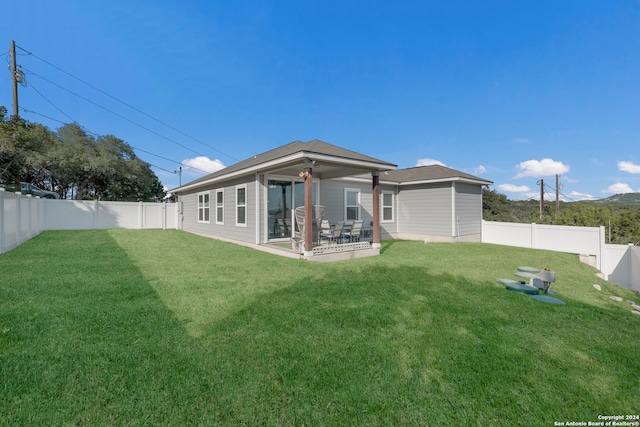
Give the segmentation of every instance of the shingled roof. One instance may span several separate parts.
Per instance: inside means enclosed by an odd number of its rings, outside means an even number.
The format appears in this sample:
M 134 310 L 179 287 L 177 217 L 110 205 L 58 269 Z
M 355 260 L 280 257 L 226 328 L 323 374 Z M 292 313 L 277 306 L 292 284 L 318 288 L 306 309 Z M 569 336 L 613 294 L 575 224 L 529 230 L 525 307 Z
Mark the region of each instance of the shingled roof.
M 404 169 L 392 170 L 386 171 L 383 177 L 381 174 L 381 180 L 386 181 L 391 181 L 398 184 L 414 184 L 420 182 L 461 181 L 485 185 L 489 185 L 493 182 L 475 176 L 440 165 L 429 165 Z
M 367 163 L 373 164 L 378 166 L 380 170 L 395 169 L 397 165 L 384 161 L 349 150 L 315 139 L 308 142 L 296 141 L 276 148 L 261 154 L 256 155 L 198 179 L 190 182 L 182 187 L 191 187 L 196 186 L 201 183 L 219 179 L 228 175 L 241 174 L 244 170 L 248 173 L 253 173 L 256 169 L 260 169 L 261 165 L 276 163 L 281 159 L 284 163 L 288 158 L 295 157 L 298 155 L 311 158 L 315 155 L 325 156 L 344 161 Z

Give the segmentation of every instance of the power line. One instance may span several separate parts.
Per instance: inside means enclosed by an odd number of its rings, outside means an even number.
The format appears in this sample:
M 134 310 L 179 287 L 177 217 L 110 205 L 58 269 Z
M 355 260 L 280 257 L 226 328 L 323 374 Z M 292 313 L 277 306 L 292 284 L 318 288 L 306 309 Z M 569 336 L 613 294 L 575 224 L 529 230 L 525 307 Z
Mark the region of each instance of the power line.
M 164 157 L 142 149 L 138 148 L 127 143 L 130 147 L 137 151 L 145 153 L 181 166 L 184 164 L 175 160 Z M 22 107 L 20 109 L 28 113 L 34 114 L 62 124 L 69 124 L 65 122 L 60 120 L 32 110 Z M 158 166 L 148 162 L 146 162 L 150 165 L 154 167 L 165 171 L 171 173 L 176 173 L 175 171 L 171 171 Z M 81 126 L 82 129 L 88 133 L 97 137 L 101 136 Z M 202 170 L 192 166 L 188 167 L 202 173 L 209 174 L 210 172 Z M 60 110 L 54 105 L 54 107 L 60 111 L 64 115 L 68 117 L 65 113 Z
M 76 123 L 77 122 L 62 110 L 59 108 L 50 100 L 39 91 L 33 84 L 29 82 L 29 87 L 30 87 L 44 99 L 56 109 L 65 116 L 72 122 Z
M 67 114 L 39 91 L 34 87 L 32 83 L 29 83 L 29 86 L 35 90 L 40 96 L 48 102 L 56 109 L 74 123 L 78 123 L 74 119 Z M 168 161 L 174 163 L 178 164 L 182 167 L 182 163 L 136 147 L 130 145 L 133 149 Z M 32 113 L 46 118 L 50 120 L 58 122 L 62 124 L 67 124 L 66 122 L 59 120 L 31 110 L 26 109 L 21 107 L 23 111 Z M 101 136 L 81 126 L 86 132 L 97 137 Z M 173 173 L 176 171 L 169 171 L 158 166 L 150 163 L 149 164 L 157 168 Z M 193 167 L 191 168 L 204 173 L 210 173 L 199 169 L 198 168 Z
M 76 93 L 71 90 L 60 85 L 36 73 L 23 67 L 19 67 L 30 73 L 30 74 L 40 78 L 57 87 L 64 90 L 81 99 L 106 111 L 157 136 L 175 144 L 192 152 L 201 156 L 206 156 L 205 154 L 201 153 L 190 148 L 189 147 L 178 142 L 140 124 L 93 101 L 81 95 Z
M 73 78 L 108 97 L 149 118 L 176 132 L 213 150 L 238 162 L 239 160 L 228 154 L 207 144 L 204 142 L 154 117 L 116 97 L 79 78 L 68 72 L 19 46 L 16 46 L 28 55 L 30 55 L 63 73 Z

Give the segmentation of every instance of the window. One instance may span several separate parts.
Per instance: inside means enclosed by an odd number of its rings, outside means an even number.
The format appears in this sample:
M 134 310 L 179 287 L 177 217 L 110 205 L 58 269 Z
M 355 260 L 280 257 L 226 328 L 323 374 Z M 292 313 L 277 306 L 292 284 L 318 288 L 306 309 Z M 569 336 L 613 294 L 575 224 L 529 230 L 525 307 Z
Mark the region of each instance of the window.
M 216 224 L 224 224 L 224 190 L 222 189 L 218 189 L 220 190 L 216 190 L 216 221 L 215 219 Z
M 345 188 L 345 220 L 347 221 L 360 220 L 360 189 Z
M 381 222 L 390 222 L 394 221 L 394 196 L 393 192 L 385 191 L 381 192 L 382 211 L 382 215 Z
M 246 226 L 246 185 L 236 186 L 236 226 Z
M 203 223 L 210 223 L 210 192 L 198 193 L 198 222 Z

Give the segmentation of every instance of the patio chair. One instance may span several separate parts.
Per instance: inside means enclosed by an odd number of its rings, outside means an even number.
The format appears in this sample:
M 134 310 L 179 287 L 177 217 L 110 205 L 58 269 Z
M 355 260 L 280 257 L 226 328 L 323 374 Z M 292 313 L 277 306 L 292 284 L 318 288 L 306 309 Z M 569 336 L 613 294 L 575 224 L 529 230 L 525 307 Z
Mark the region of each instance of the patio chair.
M 324 219 L 323 219 L 321 223 L 320 230 L 320 241 L 327 240 L 325 241 L 329 241 L 331 240 L 332 228 L 328 220 Z
M 278 231 L 279 231 L 281 237 L 287 236 L 289 234 L 291 226 L 290 220 L 281 218 L 276 219 L 276 221 L 278 227 Z
M 305 206 L 296 207 L 294 211 L 297 229 L 294 233 L 292 247 L 300 251 L 304 247 L 305 225 Z M 326 209 L 324 206 L 318 205 L 313 205 L 312 210 L 312 234 L 314 243 L 319 241 L 320 235 L 320 228 Z
M 338 221 L 335 226 L 331 229 L 330 239 L 329 239 L 331 243 L 337 243 L 341 238 L 344 225 L 344 221 Z
M 342 238 L 351 242 L 355 241 L 359 241 L 363 224 L 363 220 L 355 220 L 351 226 L 349 230 L 342 233 Z

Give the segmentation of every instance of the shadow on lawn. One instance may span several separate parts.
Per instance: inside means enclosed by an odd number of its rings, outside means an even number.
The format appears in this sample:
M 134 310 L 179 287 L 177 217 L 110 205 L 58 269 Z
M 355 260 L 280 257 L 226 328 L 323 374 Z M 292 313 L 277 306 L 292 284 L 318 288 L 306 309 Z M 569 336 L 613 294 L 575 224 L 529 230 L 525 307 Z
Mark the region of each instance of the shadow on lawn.
M 215 260 L 215 250 L 233 251 L 246 265 L 269 258 L 267 274 L 281 273 L 279 280 L 248 297 L 236 292 L 207 295 L 211 287 L 181 289 L 177 295 L 184 300 L 170 307 L 171 287 L 180 283 L 168 280 L 159 260 L 153 276 L 141 271 L 137 252 L 131 252 L 138 234 L 126 242 L 107 233 L 93 231 L 72 239 L 63 233 L 37 236 L 45 239 L 50 262 L 16 276 L 15 282 L 1 284 L 11 299 L 1 304 L 1 325 L 11 322 L 2 349 L 1 370 L 6 397 L 0 411 L 13 424 L 120 424 L 407 425 L 495 424 L 549 425 L 558 420 L 597 419 L 598 414 L 637 412 L 638 339 L 631 340 L 633 321 L 620 325 L 619 312 L 596 317 L 591 307 L 570 300 L 564 308 L 531 302 L 526 296 L 505 291 L 499 284 L 452 274 L 436 274 L 426 267 L 361 262 L 339 263 L 330 268 L 259 254 L 206 242 L 199 252 Z M 237 286 L 242 274 L 219 265 L 218 286 Z M 2 257 L 5 267 L 26 262 L 21 247 Z M 222 315 L 201 301 L 219 300 L 232 299 Z M 196 315 L 200 323 L 198 339 L 188 329 Z M 175 244 L 189 244 L 191 237 L 182 237 Z M 202 284 L 211 278 L 206 270 Z
M 175 403 L 200 398 L 200 394 L 209 390 L 209 382 L 201 380 L 209 375 L 193 359 L 194 348 L 185 330 L 128 257 L 107 231 L 45 232 L 11 252 L 2 255 L 3 272 L 17 271 L 10 280 L 0 279 L 0 315 L 0 375 L 3 397 L 0 401 L 0 425 L 59 425 L 162 424 L 177 423 L 188 411 Z

